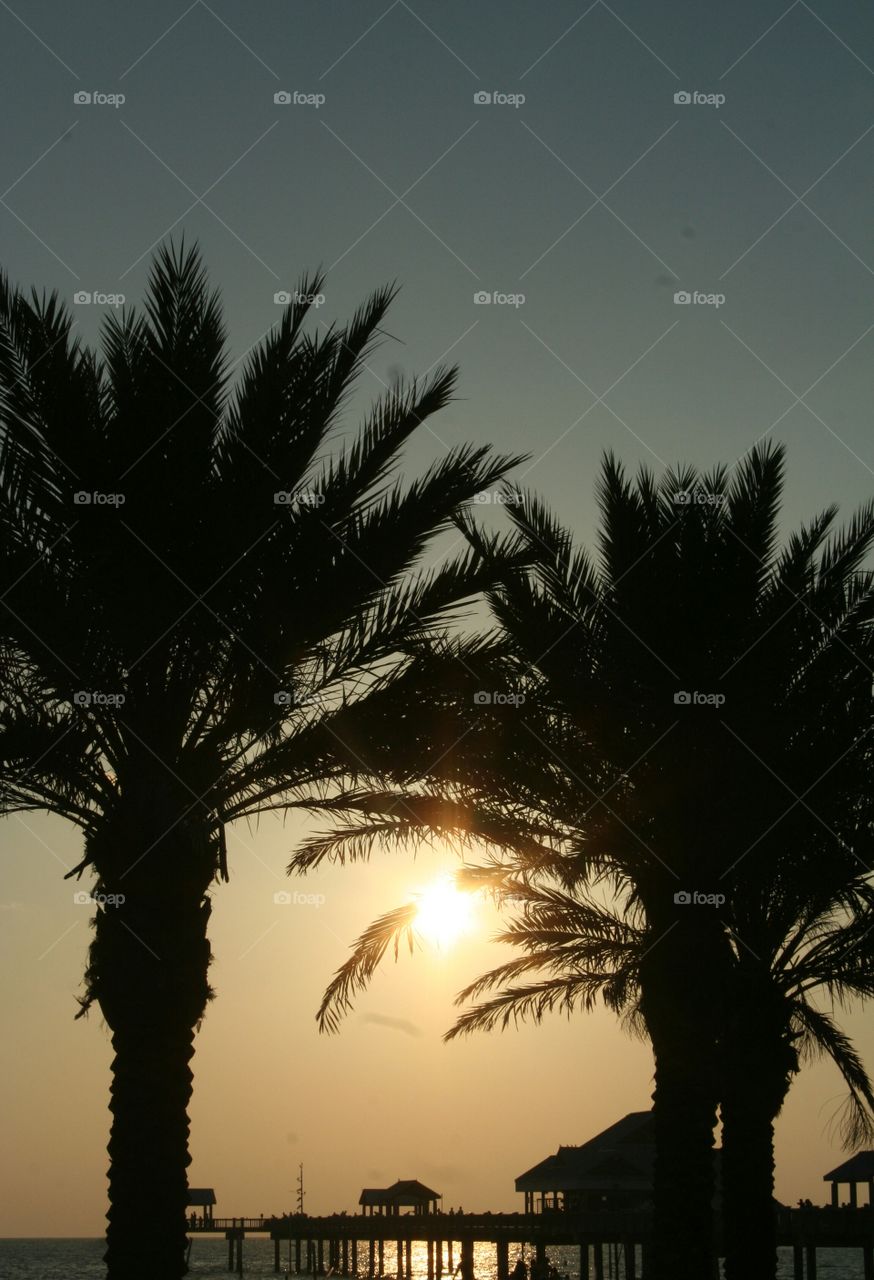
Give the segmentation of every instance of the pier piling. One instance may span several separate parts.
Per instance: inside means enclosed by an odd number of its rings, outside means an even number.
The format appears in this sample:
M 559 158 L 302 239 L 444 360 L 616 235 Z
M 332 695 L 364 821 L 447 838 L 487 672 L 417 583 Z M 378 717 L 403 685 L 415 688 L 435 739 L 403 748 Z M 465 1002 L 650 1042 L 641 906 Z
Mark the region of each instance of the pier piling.
M 475 1280 L 474 1275 L 474 1241 L 469 1237 L 461 1241 L 461 1280 Z

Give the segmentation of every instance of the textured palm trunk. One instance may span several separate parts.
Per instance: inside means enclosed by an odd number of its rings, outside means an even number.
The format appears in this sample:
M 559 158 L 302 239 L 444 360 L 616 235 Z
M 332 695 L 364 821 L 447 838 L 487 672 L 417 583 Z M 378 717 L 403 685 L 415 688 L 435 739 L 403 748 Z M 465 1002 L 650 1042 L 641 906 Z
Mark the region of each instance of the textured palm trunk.
M 109 1199 L 106 1260 L 108 1280 L 173 1280 L 185 1275 L 189 1106 L 192 1089 L 191 1061 L 195 1028 L 203 1014 L 208 995 L 209 946 L 205 935 L 210 906 L 203 901 L 186 906 L 172 899 L 147 906 L 109 906 L 99 912 L 91 959 L 96 994 L 111 1031 L 115 1056 L 112 1064 Z
M 100 888 L 109 901 L 98 910 L 88 972 L 89 993 L 97 1001 L 111 1031 L 114 1057 L 112 1066 L 108 1228 L 105 1258 L 108 1280 L 176 1280 L 186 1274 L 186 1242 L 188 1143 L 194 1033 L 210 996 L 207 973 L 211 955 L 206 932 L 211 907 L 205 895 L 212 872 L 208 839 L 201 829 L 179 825 L 154 843 L 138 842 L 148 852 L 110 878 L 103 873 Z
M 714 1190 L 714 1132 L 718 1099 L 712 1081 L 713 1072 L 699 1059 L 677 1055 L 673 1048 L 655 1048 L 655 1087 L 652 1095 L 655 1119 L 654 1212 L 652 1252 L 652 1280 L 711 1280 L 715 1272 Z
M 652 1250 L 647 1280 L 713 1280 L 717 1268 L 713 1204 L 715 1191 L 714 1135 L 718 1100 L 717 1044 L 720 989 L 717 939 L 709 940 L 697 921 L 684 920 L 665 933 L 645 957 L 641 971 L 642 1009 L 653 1046 L 655 1065 L 653 1100 L 655 1135 Z
M 157 1277 L 179 1278 L 186 1273 L 186 1222 L 189 1125 L 187 1111 L 192 1089 L 193 1031 L 182 1030 L 178 1035 L 144 1035 L 137 1029 L 116 1031 L 113 1036 L 114 1057 L 110 1107 L 113 1117 L 108 1151 L 110 1155 L 107 1248 L 104 1256 L 109 1280 L 153 1280 Z
M 759 982 L 740 979 L 725 1047 L 725 1076 L 721 1094 L 723 1210 L 725 1245 L 724 1280 L 774 1280 L 777 1268 L 776 1215 L 774 1201 L 774 1120 L 779 1113 L 798 1063 L 785 1021 L 785 1013 L 770 991 Z
M 777 1267 L 776 1217 L 774 1207 L 773 1117 L 770 1103 L 759 1079 L 751 1078 L 724 1094 L 721 1109 L 723 1129 L 722 1140 L 723 1226 L 725 1238 L 724 1280 L 775 1280 Z

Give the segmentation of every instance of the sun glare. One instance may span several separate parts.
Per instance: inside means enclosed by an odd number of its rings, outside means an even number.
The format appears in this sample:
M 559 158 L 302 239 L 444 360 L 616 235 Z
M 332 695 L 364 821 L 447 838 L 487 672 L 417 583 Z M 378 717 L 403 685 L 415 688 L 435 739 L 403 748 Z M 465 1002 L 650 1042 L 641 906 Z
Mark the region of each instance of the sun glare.
M 474 894 L 461 892 L 456 888 L 452 878 L 447 875 L 433 882 L 414 895 L 418 904 L 414 925 L 416 931 L 440 949 L 447 949 L 471 930 L 474 922 L 475 904 Z

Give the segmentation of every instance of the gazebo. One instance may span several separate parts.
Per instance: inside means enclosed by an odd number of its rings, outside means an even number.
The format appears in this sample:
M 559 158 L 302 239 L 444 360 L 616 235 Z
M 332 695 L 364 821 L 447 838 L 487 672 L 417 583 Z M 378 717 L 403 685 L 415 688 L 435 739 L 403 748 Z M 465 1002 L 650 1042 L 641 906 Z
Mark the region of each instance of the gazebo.
M 188 1193 L 187 1203 L 190 1208 L 202 1208 L 204 1221 L 211 1221 L 213 1217 L 213 1208 L 216 1202 L 215 1191 L 211 1188 L 189 1188 Z
M 426 1215 L 436 1213 L 438 1200 L 442 1198 L 441 1194 L 429 1188 L 417 1180 L 397 1180 L 392 1186 L 383 1189 L 371 1188 L 363 1188 L 358 1202 L 364 1215 L 398 1215 L 402 1209 L 407 1209 L 414 1214 Z
M 516 1191 L 524 1193 L 526 1213 L 639 1207 L 651 1200 L 654 1153 L 653 1112 L 630 1113 L 581 1146 L 561 1146 L 558 1151 L 515 1179 Z
M 849 1205 L 853 1208 L 858 1207 L 858 1197 L 857 1188 L 859 1184 L 868 1185 L 868 1204 L 874 1207 L 874 1150 L 865 1150 L 857 1153 L 835 1169 L 824 1175 L 823 1180 L 831 1183 L 831 1205 L 836 1208 L 839 1204 L 840 1184 L 844 1183 L 849 1184 Z

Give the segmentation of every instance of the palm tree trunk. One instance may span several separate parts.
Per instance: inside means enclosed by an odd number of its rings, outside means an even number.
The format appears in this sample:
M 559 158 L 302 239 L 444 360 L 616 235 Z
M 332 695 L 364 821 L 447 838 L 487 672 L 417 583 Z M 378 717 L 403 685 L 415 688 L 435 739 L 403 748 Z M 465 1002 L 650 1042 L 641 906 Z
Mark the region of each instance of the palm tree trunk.
M 115 1052 L 110 1107 L 113 1117 L 108 1148 L 110 1159 L 106 1262 L 108 1280 L 155 1280 L 156 1276 L 173 1280 L 186 1274 L 186 1230 L 188 1146 L 189 1126 L 187 1111 L 192 1089 L 193 1029 L 159 1035 L 135 1027 L 115 1031 L 112 1041 Z
M 726 1280 L 775 1280 L 777 1255 L 773 1144 L 774 1124 L 799 1064 L 783 1006 L 766 974 L 748 965 L 734 977 L 731 1014 L 725 1039 L 724 1076 L 721 1092 L 723 1212 Z
M 109 1196 L 106 1261 L 108 1280 L 176 1280 L 186 1274 L 186 1238 L 188 1143 L 194 1033 L 210 995 L 207 977 L 210 954 L 206 933 L 210 909 L 202 882 L 199 886 L 181 855 L 175 861 L 175 875 L 165 875 L 172 861 L 163 855 L 131 878 L 117 880 L 113 888 L 126 900 L 99 908 L 88 970 L 89 995 L 97 1000 L 111 1031 L 115 1054 L 112 1066 Z M 111 893 L 104 877 L 100 890 Z
M 647 1280 L 713 1280 L 717 1268 L 713 1204 L 715 1192 L 714 1134 L 718 1100 L 717 1042 L 721 991 L 718 935 L 709 940 L 701 922 L 688 918 L 676 923 L 653 945 L 641 964 L 641 1006 L 653 1047 L 655 1067 L 654 1109 L 655 1149 L 651 1267 Z
M 710 1072 L 693 1053 L 678 1055 L 672 1047 L 656 1047 L 654 1035 L 655 1067 L 655 1087 L 653 1093 L 655 1136 L 655 1150 L 653 1207 L 652 1280 L 712 1280 L 716 1266 L 713 1203 L 715 1189 L 714 1166 L 714 1133 L 718 1100 Z
M 722 1124 L 722 1159 L 723 1227 L 725 1239 L 724 1280 L 775 1280 L 777 1265 L 776 1216 L 774 1206 L 773 1116 L 771 1103 L 760 1077 L 748 1077 L 724 1092 L 721 1108 Z

